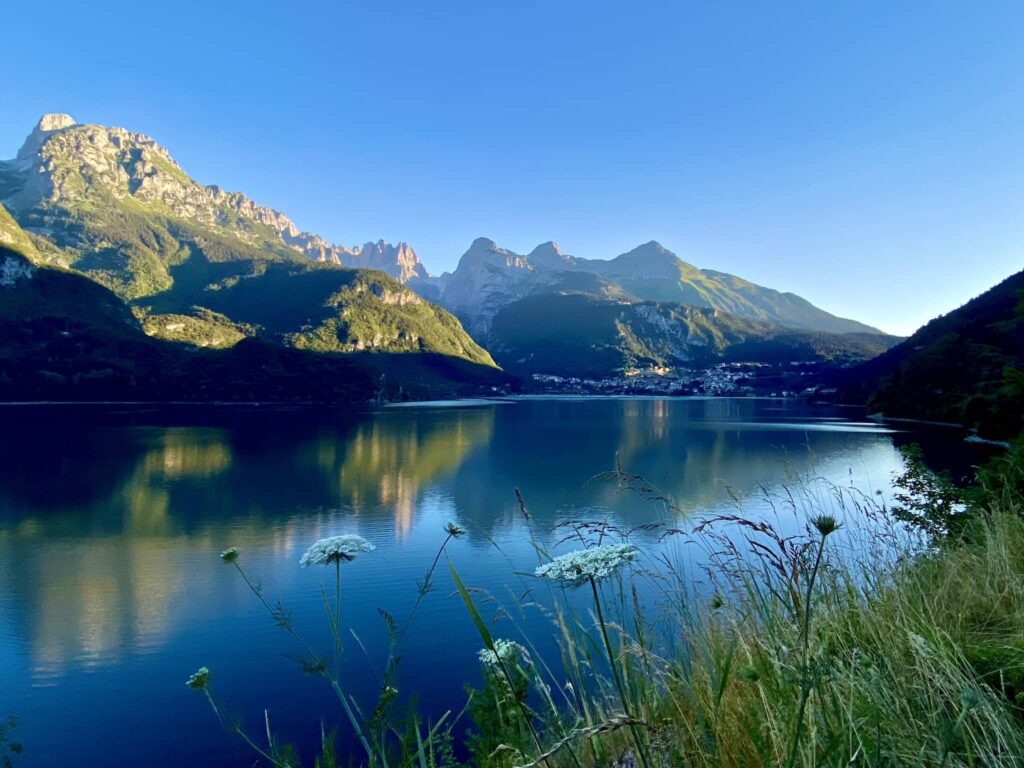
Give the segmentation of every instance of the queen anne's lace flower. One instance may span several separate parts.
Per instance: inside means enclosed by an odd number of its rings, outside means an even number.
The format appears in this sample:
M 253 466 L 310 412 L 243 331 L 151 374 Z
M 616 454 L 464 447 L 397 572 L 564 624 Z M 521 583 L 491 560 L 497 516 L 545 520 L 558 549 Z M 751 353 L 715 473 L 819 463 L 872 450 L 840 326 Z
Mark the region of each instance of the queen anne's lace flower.
M 530 663 L 529 651 L 517 642 L 506 639 L 496 639 L 493 643 L 494 650 L 487 648 L 481 649 L 478 653 L 479 660 L 486 666 L 492 669 L 499 669 L 502 663 L 519 662 Z
M 187 687 L 197 690 L 203 690 L 207 688 L 210 676 L 210 670 L 206 667 L 201 667 L 189 677 L 186 683 Z
M 300 560 L 300 565 L 304 567 L 321 564 L 334 564 L 343 561 L 352 561 L 358 553 L 373 551 L 375 547 L 362 537 L 354 534 L 343 535 L 325 538 L 318 541 L 307 550 Z
M 534 571 L 537 577 L 553 580 L 570 587 L 578 587 L 592 579 L 599 580 L 612 575 L 623 566 L 636 560 L 637 556 L 637 548 L 627 544 L 608 544 L 561 555 L 550 562 L 539 567 Z

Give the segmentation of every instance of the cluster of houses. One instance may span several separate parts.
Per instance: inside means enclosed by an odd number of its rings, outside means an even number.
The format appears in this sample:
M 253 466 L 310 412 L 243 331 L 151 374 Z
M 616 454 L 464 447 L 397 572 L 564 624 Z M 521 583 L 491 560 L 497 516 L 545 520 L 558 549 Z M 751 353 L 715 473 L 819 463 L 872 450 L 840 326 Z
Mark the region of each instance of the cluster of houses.
M 531 379 L 541 389 L 549 392 L 591 394 L 643 394 L 736 396 L 760 394 L 771 394 L 777 396 L 796 396 L 797 392 L 785 390 L 767 393 L 758 384 L 758 375 L 773 367 L 762 363 L 723 363 L 704 369 L 673 369 L 662 367 L 654 367 L 646 369 L 626 369 L 612 376 L 603 378 L 571 377 L 548 374 L 534 374 Z

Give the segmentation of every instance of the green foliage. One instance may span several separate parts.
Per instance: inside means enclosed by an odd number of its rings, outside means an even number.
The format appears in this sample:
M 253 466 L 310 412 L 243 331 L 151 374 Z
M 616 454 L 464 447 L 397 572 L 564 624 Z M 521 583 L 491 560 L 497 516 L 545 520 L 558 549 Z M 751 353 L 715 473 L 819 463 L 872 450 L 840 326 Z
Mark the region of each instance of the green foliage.
M 470 698 L 467 712 L 474 726 L 467 734 L 466 743 L 473 765 L 512 766 L 516 755 L 528 754 L 533 745 L 530 739 L 529 725 L 523 714 L 526 710 L 530 679 L 521 667 L 514 665 L 511 669 L 512 682 L 511 686 L 502 674 L 488 670 L 484 671 L 484 683 L 480 691 L 467 687 L 467 694 Z
M 35 245 L 30 236 L 18 225 L 4 206 L 0 203 L 0 245 L 8 248 L 19 253 L 31 262 L 36 263 L 40 262 L 41 258 Z
M 225 316 L 202 307 L 192 307 L 192 314 L 173 314 L 151 315 L 142 310 L 139 314 L 143 329 L 147 335 L 170 341 L 188 344 L 196 347 L 225 348 L 233 346 L 242 340 L 256 335 L 256 329 L 252 326 L 233 322 Z
M 993 509 L 1015 509 L 1024 515 L 1024 435 L 1017 438 L 1006 452 L 991 459 L 978 469 L 976 485 L 966 490 L 974 508 L 990 513 Z
M 930 322 L 907 340 L 877 358 L 852 371 L 840 382 L 845 398 L 869 399 L 871 408 L 889 415 L 962 423 L 991 438 L 1008 439 L 1024 432 L 1024 275 L 1021 271 L 954 311 Z
M 911 445 L 902 449 L 905 466 L 904 471 L 893 481 L 896 488 L 895 499 L 896 503 L 891 510 L 895 518 L 914 526 L 936 539 L 958 535 L 969 518 L 966 505 L 966 492 L 955 485 L 947 473 L 935 473 L 926 464 L 919 446 Z

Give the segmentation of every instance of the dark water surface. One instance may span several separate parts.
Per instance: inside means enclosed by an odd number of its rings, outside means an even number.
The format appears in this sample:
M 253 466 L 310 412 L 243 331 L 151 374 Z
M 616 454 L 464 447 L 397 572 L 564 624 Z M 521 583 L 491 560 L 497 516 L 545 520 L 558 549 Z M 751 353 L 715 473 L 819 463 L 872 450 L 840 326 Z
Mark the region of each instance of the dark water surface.
M 450 547 L 464 582 L 501 594 L 520 588 L 513 570 L 535 565 L 513 489 L 520 488 L 547 545 L 560 535 L 547 533 L 561 519 L 609 519 L 625 528 L 652 522 L 685 523 L 686 516 L 734 509 L 730 492 L 756 513 L 763 489 L 778 488 L 794 476 L 818 476 L 868 492 L 887 492 L 893 474 L 903 465 L 896 445 L 923 439 L 936 456 L 960 451 L 959 435 L 898 432 L 862 419 L 852 412 L 808 406 L 794 401 L 703 399 L 529 400 L 503 403 L 389 409 L 365 416 L 317 410 L 0 407 L 0 716 L 17 715 L 23 766 L 253 766 L 255 756 L 224 732 L 201 696 L 185 688 L 184 681 L 198 666 L 210 666 L 219 697 L 257 731 L 267 708 L 274 728 L 303 748 L 308 763 L 321 725 L 341 722 L 337 706 L 320 681 L 297 672 L 290 654 L 297 650 L 268 618 L 235 572 L 217 558 L 226 546 L 238 546 L 248 571 L 261 578 L 271 600 L 281 599 L 294 612 L 294 620 L 325 652 L 331 647 L 320 603 L 319 583 L 333 581 L 333 572 L 299 568 L 299 556 L 319 537 L 345 532 L 361 533 L 378 549 L 343 567 L 345 627 L 356 631 L 366 648 L 346 637 L 345 684 L 368 708 L 375 700 L 375 670 L 384 662 L 385 634 L 378 607 L 403 618 L 415 600 L 416 583 L 454 520 L 469 534 Z M 453 598 L 450 575 L 444 567 L 411 628 L 403 663 L 400 691 L 418 694 L 433 714 L 461 708 L 464 684 L 480 681 L 475 655 L 481 642 L 458 599 Z M 685 519 L 666 521 L 664 507 L 620 494 L 613 483 L 592 481 L 594 474 L 613 468 L 616 453 L 626 470 L 642 474 L 675 499 Z M 539 618 L 523 620 L 543 648 L 551 631 Z M 496 620 L 495 633 L 516 636 L 508 621 Z

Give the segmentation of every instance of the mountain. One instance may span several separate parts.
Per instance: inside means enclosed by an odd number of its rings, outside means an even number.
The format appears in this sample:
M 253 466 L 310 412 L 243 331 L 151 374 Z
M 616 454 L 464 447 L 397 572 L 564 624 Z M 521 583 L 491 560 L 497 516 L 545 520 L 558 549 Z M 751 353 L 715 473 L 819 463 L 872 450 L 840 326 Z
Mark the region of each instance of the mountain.
M 73 271 L 40 263 L 31 239 L 0 206 L 0 401 L 23 400 L 91 401 L 265 401 L 326 403 L 364 401 L 374 397 L 451 397 L 481 392 L 506 381 L 497 369 L 441 354 L 325 353 L 286 347 L 252 338 L 241 339 L 228 349 L 204 349 L 148 337 L 130 308 L 110 290 Z
M 860 360 L 887 348 L 894 340 L 867 326 L 831 315 L 799 297 L 759 286 L 734 276 L 691 266 L 657 243 L 648 243 L 610 260 L 575 258 L 550 241 L 522 256 L 482 237 L 474 242 L 453 273 L 432 279 L 408 244 L 368 243 L 359 247 L 337 246 L 314 234 L 300 231 L 288 217 L 243 195 L 196 183 L 153 138 L 121 128 L 79 124 L 67 114 L 44 115 L 13 159 L 0 163 L 0 242 L 36 269 L 36 288 L 73 275 L 86 277 L 108 292 L 92 295 L 98 316 L 106 316 L 112 295 L 131 316 L 130 343 L 138 343 L 138 333 L 196 351 L 247 349 L 246 366 L 264 357 L 304 352 L 326 355 L 333 361 L 370 352 L 398 357 L 362 361 L 357 369 L 377 368 L 400 387 L 413 383 L 401 366 L 421 370 L 425 360 L 461 360 L 432 364 L 423 381 L 441 385 L 451 376 L 483 381 L 474 366 L 496 366 L 486 347 L 517 373 L 550 372 L 608 374 L 631 366 L 692 366 L 722 360 Z M 133 378 L 155 388 L 154 371 L 136 370 Z M 157 359 L 171 352 L 150 347 L 139 360 Z M 89 324 L 92 313 L 83 305 L 78 321 Z M 288 357 L 301 369 L 313 365 L 301 357 Z M 186 358 L 175 358 L 167 367 L 179 371 Z M 76 326 L 71 335 L 95 333 Z
M 870 409 L 892 416 L 961 423 L 976 429 L 986 436 L 1004 438 L 1024 433 L 1024 274 L 1022 270 L 959 308 L 933 320 L 907 339 L 878 357 L 838 375 L 837 382 L 841 397 L 848 401 L 868 402 Z
M 399 282 L 426 278 L 426 272 L 408 244 L 369 243 L 357 249 L 333 245 L 316 235 L 299 231 L 287 216 L 241 195 L 194 182 L 154 139 L 124 129 L 78 124 L 69 115 L 44 115 L 13 160 L 0 163 L 0 197 L 35 248 L 28 257 L 41 264 L 71 269 L 106 287 L 131 305 L 148 334 L 201 346 L 226 347 L 248 337 L 314 351 L 341 352 L 437 353 L 493 366 L 491 358 L 448 313 L 418 296 Z
M 656 242 L 649 242 L 611 260 L 579 258 L 566 254 L 553 242 L 544 243 L 525 256 L 510 251 L 485 238 L 478 238 L 461 258 L 456 270 L 437 279 L 433 284 L 439 302 L 459 317 L 474 337 L 484 340 L 496 314 L 505 306 L 529 295 L 541 292 L 554 293 L 571 284 L 571 290 L 593 292 L 597 295 L 629 298 L 640 301 L 671 302 L 690 306 L 724 311 L 741 317 L 796 329 L 842 333 L 882 334 L 879 330 L 855 321 L 834 316 L 798 296 L 763 287 L 729 274 L 698 268 L 685 262 Z
M 898 340 L 893 337 L 869 333 L 838 334 L 793 329 L 708 308 L 668 302 L 641 301 L 594 296 L 588 293 L 537 293 L 507 304 L 495 315 L 488 334 L 490 352 L 504 369 L 519 375 L 541 373 L 568 376 L 605 377 L 628 368 L 670 367 L 699 368 L 725 361 L 783 362 L 788 361 L 828 361 L 840 364 L 862 361 L 881 353 Z
M 329 243 L 321 236 L 299 230 L 285 214 L 257 203 L 242 194 L 225 192 L 216 186 L 204 186 L 189 178 L 166 150 L 149 137 L 118 128 L 79 124 L 67 114 L 44 115 L 18 152 L 16 158 L 0 166 L 0 196 L 18 218 L 28 217 L 30 228 L 49 229 L 52 223 L 77 223 L 76 213 L 98 216 L 100 205 L 115 202 L 118 212 L 102 216 L 112 226 L 135 214 L 148 214 L 159 225 L 161 218 L 178 219 L 221 236 L 229 235 L 250 246 L 285 257 L 301 254 L 312 260 L 350 267 L 382 270 L 402 282 L 428 275 L 412 248 L 405 242 L 394 245 L 381 241 L 353 247 Z M 146 289 L 146 272 L 153 269 L 152 281 L 167 283 L 153 256 L 166 256 L 174 238 L 155 226 L 150 238 L 142 238 L 127 266 L 137 268 L 140 285 L 129 293 Z M 57 232 L 59 236 L 90 251 L 87 233 Z M 86 267 L 99 272 L 103 264 Z M 101 263 L 104 255 L 96 254 Z

